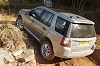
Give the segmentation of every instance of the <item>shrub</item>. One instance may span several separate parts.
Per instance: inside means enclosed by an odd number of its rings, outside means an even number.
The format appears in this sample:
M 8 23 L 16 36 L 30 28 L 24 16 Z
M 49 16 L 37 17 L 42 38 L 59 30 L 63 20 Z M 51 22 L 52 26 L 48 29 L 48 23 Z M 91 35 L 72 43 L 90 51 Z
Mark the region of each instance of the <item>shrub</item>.
M 8 9 L 10 4 L 9 0 L 0 0 L 0 9 L 3 8 L 4 9 Z

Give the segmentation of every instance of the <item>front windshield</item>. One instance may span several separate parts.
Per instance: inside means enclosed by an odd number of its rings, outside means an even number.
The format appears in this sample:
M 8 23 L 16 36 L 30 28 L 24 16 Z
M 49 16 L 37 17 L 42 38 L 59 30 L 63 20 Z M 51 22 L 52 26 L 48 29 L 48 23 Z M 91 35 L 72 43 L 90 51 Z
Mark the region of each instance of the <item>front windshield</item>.
M 71 36 L 69 37 L 74 38 L 88 38 L 95 37 L 95 32 L 94 25 L 90 24 L 72 24 Z

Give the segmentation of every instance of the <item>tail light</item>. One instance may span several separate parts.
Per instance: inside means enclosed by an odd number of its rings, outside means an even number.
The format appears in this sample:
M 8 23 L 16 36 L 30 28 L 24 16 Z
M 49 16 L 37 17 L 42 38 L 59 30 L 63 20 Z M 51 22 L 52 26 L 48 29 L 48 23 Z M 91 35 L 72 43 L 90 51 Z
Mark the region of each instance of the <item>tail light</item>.
M 69 42 L 69 38 L 67 38 L 63 37 L 61 41 L 60 45 L 66 47 L 70 47 Z

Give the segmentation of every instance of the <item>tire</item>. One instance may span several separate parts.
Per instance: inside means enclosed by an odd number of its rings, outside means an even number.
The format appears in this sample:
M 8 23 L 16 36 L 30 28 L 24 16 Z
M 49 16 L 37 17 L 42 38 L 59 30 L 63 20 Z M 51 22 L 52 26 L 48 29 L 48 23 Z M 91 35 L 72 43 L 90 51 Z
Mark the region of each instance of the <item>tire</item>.
M 41 51 L 41 55 L 43 58 L 44 59 L 50 61 L 48 60 L 52 60 L 56 57 L 54 55 L 52 46 L 50 42 L 46 40 L 45 39 L 42 43 L 40 51 Z
M 16 25 L 20 30 L 24 30 L 24 28 L 23 21 L 21 17 L 18 17 L 16 21 Z

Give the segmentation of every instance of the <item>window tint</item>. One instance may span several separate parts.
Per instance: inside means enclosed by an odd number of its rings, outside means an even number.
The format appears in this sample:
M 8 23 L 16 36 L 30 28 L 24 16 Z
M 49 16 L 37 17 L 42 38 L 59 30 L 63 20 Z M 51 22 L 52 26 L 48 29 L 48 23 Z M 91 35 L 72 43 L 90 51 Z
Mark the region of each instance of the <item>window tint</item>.
M 50 12 L 46 11 L 41 18 L 41 20 L 45 25 L 50 26 L 51 22 L 52 22 L 53 16 L 53 15 L 55 15 Z
M 42 10 L 44 9 L 38 8 L 36 9 L 35 9 L 30 12 L 30 16 L 32 16 L 38 19 L 39 19 L 40 14 L 44 11 Z
M 55 29 L 58 33 L 63 34 L 64 32 L 64 28 L 66 24 L 66 20 L 62 19 L 63 18 L 58 17 L 56 22 Z

